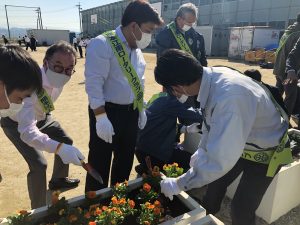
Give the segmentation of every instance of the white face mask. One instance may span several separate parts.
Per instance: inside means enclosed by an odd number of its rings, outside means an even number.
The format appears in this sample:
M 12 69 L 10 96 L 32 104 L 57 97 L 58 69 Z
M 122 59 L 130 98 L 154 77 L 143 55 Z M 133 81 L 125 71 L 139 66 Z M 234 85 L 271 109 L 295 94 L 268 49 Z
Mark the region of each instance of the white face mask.
M 57 73 L 51 70 L 48 65 L 48 68 L 46 74 L 47 78 L 50 84 L 51 85 L 56 88 L 60 88 L 62 87 L 70 80 L 71 76 L 68 76 L 64 74 Z
M 23 103 L 20 104 L 12 103 L 10 101 L 7 94 L 6 88 L 4 86 L 4 91 L 6 99 L 9 104 L 9 108 L 7 109 L 0 109 L 0 117 L 3 117 L 14 116 L 20 112 L 23 106 Z
M 185 24 L 184 25 L 182 29 L 185 33 L 186 32 L 192 28 L 193 27 Z
M 183 94 L 178 98 L 176 99 L 181 103 L 185 103 L 187 101 L 188 97 L 189 96 Z
M 150 44 L 152 35 L 151 33 L 146 33 L 142 32 L 143 31 L 139 28 L 141 32 L 142 34 L 141 40 L 137 40 L 136 36 L 135 36 L 133 32 L 133 35 L 136 40 L 136 44 L 138 48 L 143 49 L 145 48 Z

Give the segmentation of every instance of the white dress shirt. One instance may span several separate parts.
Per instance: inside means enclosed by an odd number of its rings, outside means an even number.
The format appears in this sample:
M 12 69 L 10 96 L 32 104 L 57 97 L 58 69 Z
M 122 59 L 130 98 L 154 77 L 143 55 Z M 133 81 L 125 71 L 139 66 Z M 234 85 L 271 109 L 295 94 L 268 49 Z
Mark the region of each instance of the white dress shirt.
M 36 125 L 38 121 L 46 120 L 46 114 L 43 110 L 35 93 L 33 93 L 31 97 L 24 99 L 24 105 L 21 111 L 15 116 L 10 118 L 18 123 L 18 131 L 20 132 L 20 136 L 23 141 L 30 146 L 36 149 L 50 152 L 54 152 L 57 146 L 58 142 L 51 139 L 46 134 L 42 133 Z M 61 93 L 63 88 L 55 88 L 50 85 L 43 68 L 42 69 L 42 77 L 43 87 L 53 102 L 59 97 Z
M 85 67 L 85 79 L 86 91 L 88 95 L 89 103 L 91 108 L 94 109 L 105 105 L 105 102 L 109 102 L 122 105 L 131 104 L 134 100 L 134 94 L 130 86 L 126 77 L 123 73 L 117 59 L 114 54 L 112 49 L 109 43 L 103 35 L 100 35 L 90 41 L 87 52 Z M 128 44 L 121 30 L 121 26 L 116 28 L 116 34 L 125 45 L 132 64 L 140 80 L 142 86 L 144 89 L 144 73 L 146 64 L 140 49 L 131 49 Z
M 196 187 L 200 187 L 212 182 L 226 174 L 234 166 L 241 156 L 244 148 L 257 151 L 272 147 L 276 147 L 279 143 L 288 126 L 286 122 L 282 119 L 274 104 L 261 86 L 246 76 L 241 74 L 236 71 L 223 67 L 209 68 L 204 69 L 198 97 L 203 114 L 206 120 L 207 126 L 203 123 L 202 129 L 203 133 L 198 149 L 191 159 L 190 163 L 191 167 L 188 172 L 179 177 L 178 182 L 179 187 L 183 190 L 188 190 Z

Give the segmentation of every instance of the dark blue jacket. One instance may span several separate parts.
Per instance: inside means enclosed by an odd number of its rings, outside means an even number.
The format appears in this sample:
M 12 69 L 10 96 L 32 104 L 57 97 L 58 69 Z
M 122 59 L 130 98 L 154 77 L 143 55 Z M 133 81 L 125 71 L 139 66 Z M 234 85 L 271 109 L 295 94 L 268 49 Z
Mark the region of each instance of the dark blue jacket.
M 192 110 L 188 110 L 187 106 L 181 103 L 174 96 L 166 95 L 156 99 L 146 110 L 147 118 L 147 123 L 144 129 L 139 131 L 137 142 L 137 151 L 141 151 L 145 154 L 152 156 L 159 159 L 163 161 L 168 161 L 171 157 L 173 153 L 174 149 L 174 145 L 176 141 L 177 130 L 177 119 L 180 118 L 188 120 L 193 123 L 197 122 L 202 123 L 202 117 L 199 112 Z M 178 129 L 180 129 L 179 125 Z
M 203 36 L 192 28 L 183 34 L 176 25 L 176 30 L 177 32 L 181 32 L 184 36 L 186 41 L 190 48 L 193 54 L 201 64 L 203 66 L 207 66 L 207 62 L 205 49 L 205 45 Z M 180 48 L 171 30 L 167 26 L 157 34 L 156 38 L 156 42 L 158 46 L 157 51 L 157 57 L 158 57 L 166 50 L 172 48 L 180 49 Z

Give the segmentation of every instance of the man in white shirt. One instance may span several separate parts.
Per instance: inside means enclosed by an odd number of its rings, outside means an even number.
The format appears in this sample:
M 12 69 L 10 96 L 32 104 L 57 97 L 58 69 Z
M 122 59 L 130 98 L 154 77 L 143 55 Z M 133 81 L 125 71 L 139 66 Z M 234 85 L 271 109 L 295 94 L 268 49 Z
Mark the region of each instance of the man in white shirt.
M 151 34 L 157 26 L 162 23 L 161 19 L 156 11 L 150 6 L 148 2 L 140 0 L 130 2 L 125 10 L 122 19 L 122 25 L 117 27 L 115 31 L 107 32 L 91 40 L 88 47 L 85 67 L 86 89 L 89 101 L 90 132 L 89 153 L 88 161 L 102 176 L 105 183 L 101 185 L 87 174 L 86 185 L 86 191 L 96 190 L 107 187 L 108 183 L 112 153 L 113 151 L 114 155 L 111 172 L 111 184 L 122 182 L 129 177 L 132 166 L 138 127 L 143 129 L 146 123 L 146 116 L 143 107 L 144 73 L 146 64 L 142 54 L 141 49 L 147 47 L 151 40 Z
M 23 107 L 23 99 L 30 96 L 33 92 L 42 88 L 41 72 L 37 62 L 33 60 L 27 52 L 21 48 L 16 46 L 10 46 L 9 45 L 0 47 L 0 71 L 6 71 L 1 73 L 0 74 L 0 119 L 4 117 L 16 115 Z M 0 173 L 0 183 L 2 178 Z
M 208 213 L 214 214 L 219 211 L 221 203 L 225 195 L 227 187 L 243 172 L 240 182 L 232 202 L 231 215 L 233 225 L 255 225 L 255 212 L 258 207 L 263 196 L 274 176 L 283 164 L 291 163 L 292 159 L 287 135 L 288 119 L 286 114 L 275 101 L 271 99 L 267 88 L 236 71 L 225 67 L 202 67 L 194 57 L 180 50 L 174 50 L 166 51 L 158 60 L 155 70 L 155 78 L 158 83 L 173 90 L 173 94 L 179 98 L 183 96 L 193 96 L 197 94 L 203 116 L 202 139 L 197 150 L 190 160 L 190 170 L 178 178 L 168 178 L 161 182 L 161 192 L 171 199 L 181 191 L 203 186 L 208 184 L 208 189 L 203 204 Z
M 75 36 L 73 39 L 73 45 L 77 53 L 78 50 L 77 47 L 77 38 Z
M 65 41 L 61 41 L 48 48 L 43 63 L 41 70 L 42 74 L 43 87 L 41 91 L 24 100 L 24 106 L 20 112 L 15 116 L 6 117 L 1 119 L 1 126 L 4 132 L 22 155 L 29 167 L 29 172 L 27 176 L 29 196 L 31 201 L 31 208 L 37 208 L 46 205 L 46 174 L 47 162 L 43 155 L 42 151 L 46 151 L 50 153 L 55 153 L 55 159 L 52 177 L 49 183 L 49 189 L 73 188 L 78 186 L 79 179 L 68 179 L 69 162 L 79 166 L 84 157 L 78 149 L 72 146 L 73 141 L 60 126 L 60 124 L 51 117 L 51 113 L 54 109 L 53 102 L 58 98 L 62 91 L 64 85 L 68 82 L 75 71 L 74 69 L 76 62 L 76 54 L 73 47 Z

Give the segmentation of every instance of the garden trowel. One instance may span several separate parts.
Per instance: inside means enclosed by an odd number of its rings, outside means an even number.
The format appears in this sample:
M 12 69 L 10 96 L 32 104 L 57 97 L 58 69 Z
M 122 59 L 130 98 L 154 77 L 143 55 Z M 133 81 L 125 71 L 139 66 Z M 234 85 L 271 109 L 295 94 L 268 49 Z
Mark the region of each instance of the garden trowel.
M 88 174 L 92 176 L 92 177 L 100 183 L 103 184 L 103 180 L 100 174 L 88 163 L 86 163 L 82 160 L 81 159 L 81 164 L 83 168 L 87 171 Z

